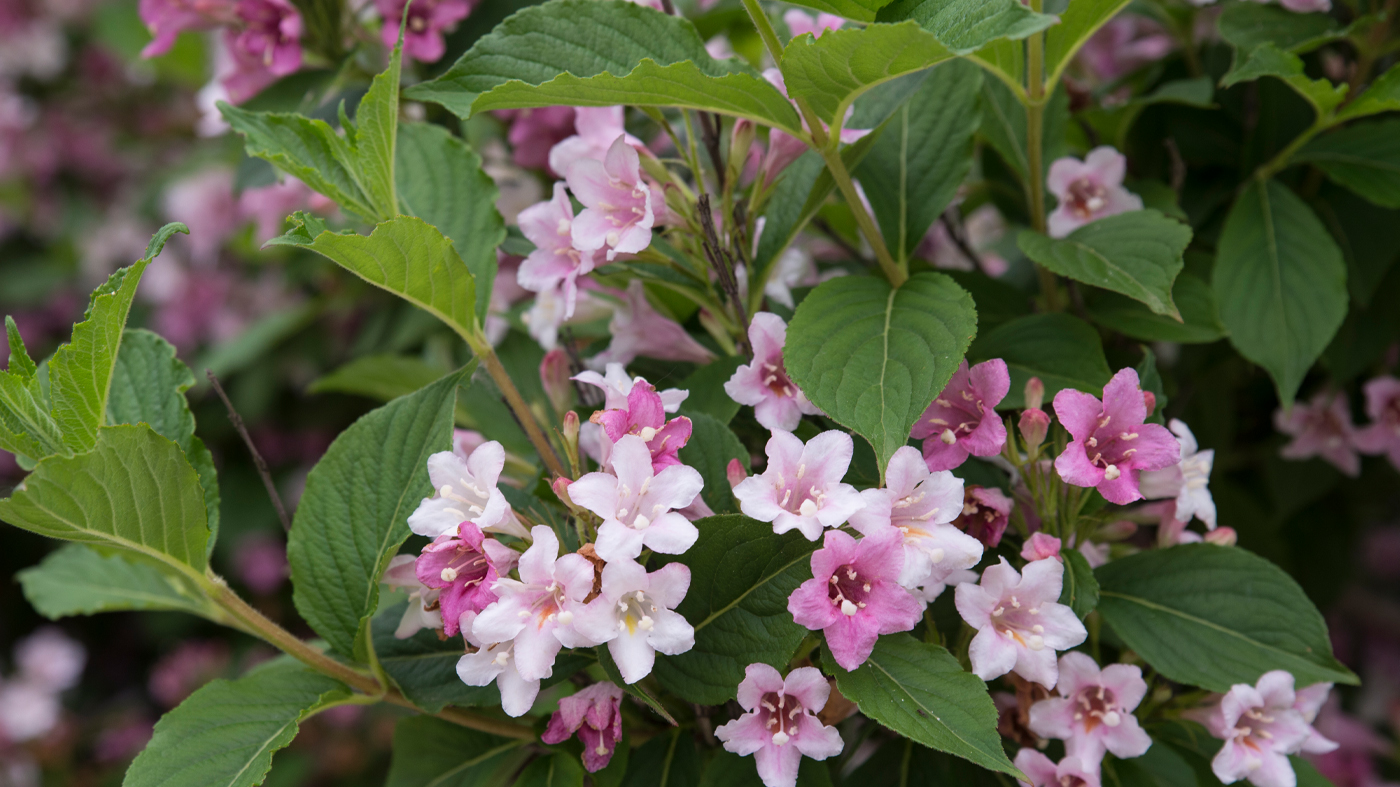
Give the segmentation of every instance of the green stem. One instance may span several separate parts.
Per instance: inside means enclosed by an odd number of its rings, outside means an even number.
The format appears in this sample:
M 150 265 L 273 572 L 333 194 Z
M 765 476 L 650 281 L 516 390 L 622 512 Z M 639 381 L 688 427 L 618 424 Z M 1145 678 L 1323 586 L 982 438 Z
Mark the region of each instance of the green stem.
M 1254 176 L 1261 182 L 1267 180 L 1288 166 L 1293 155 L 1319 133 L 1331 127 L 1333 121 L 1332 114 L 1325 116 L 1319 116 L 1314 124 L 1294 138 L 1288 145 L 1268 161 L 1258 167 Z
M 1044 32 L 1038 32 L 1027 39 L 1028 92 L 1025 102 L 1027 118 L 1027 190 L 1032 229 L 1042 234 L 1046 232 L 1045 184 L 1043 154 L 1044 112 L 1046 101 L 1046 88 L 1044 72 Z M 1058 311 L 1062 309 L 1055 275 L 1047 268 L 1037 265 L 1040 286 L 1047 310 Z M 1031 8 L 1038 13 L 1041 9 L 1042 0 L 1031 0 Z
M 557 477 L 571 477 L 560 461 L 551 444 L 539 425 L 537 420 L 502 364 L 490 343 L 479 333 L 468 339 L 468 343 L 504 396 L 508 405 L 514 413 L 532 444 L 551 474 Z

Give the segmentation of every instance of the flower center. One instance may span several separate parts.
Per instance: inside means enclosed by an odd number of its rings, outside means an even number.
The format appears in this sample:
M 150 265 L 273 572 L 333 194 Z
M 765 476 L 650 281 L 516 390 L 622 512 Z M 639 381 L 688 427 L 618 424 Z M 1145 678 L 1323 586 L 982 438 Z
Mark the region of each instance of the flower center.
M 786 373 L 784 365 L 780 357 L 777 363 L 763 362 L 762 367 L 765 374 L 762 384 L 769 389 L 774 395 L 781 397 L 795 397 L 797 392 Z
M 829 579 L 828 596 L 831 603 L 847 616 L 853 616 L 866 607 L 866 601 L 872 589 L 870 578 L 860 576 L 855 567 L 849 564 L 838 567 Z
M 1069 209 L 1077 218 L 1084 219 L 1090 218 L 1104 208 L 1107 204 L 1106 197 L 1107 191 L 1105 187 L 1087 178 L 1083 178 L 1070 183 L 1066 199 Z
M 774 486 L 778 496 L 779 506 L 789 512 L 804 516 L 814 516 L 822 507 L 827 492 L 815 485 L 805 482 L 806 464 L 801 462 L 798 467 L 794 479 L 789 483 L 782 471 L 778 470 L 778 477 Z
M 631 502 L 633 491 L 625 484 L 619 484 L 619 506 L 615 516 L 617 520 L 636 530 L 646 529 L 658 515 L 665 512 L 666 508 L 660 504 L 647 505 L 645 497 L 653 477 L 648 477 L 644 479 L 640 487 L 636 492 L 636 502 Z
M 943 443 L 951 445 L 960 437 L 970 434 L 981 424 L 985 410 L 985 403 L 971 391 L 964 389 L 955 395 L 941 396 L 934 401 L 928 423 Z
M 1038 606 L 1022 601 L 1014 594 L 1002 599 L 991 613 L 991 621 L 996 631 L 1034 652 L 1045 648 L 1044 627 L 1040 622 L 1040 610 Z
M 758 712 L 765 725 L 765 729 L 772 734 L 772 740 L 775 745 L 783 746 L 798 734 L 797 718 L 803 713 L 804 709 L 800 702 L 780 692 L 769 692 L 762 698 Z
M 619 600 L 617 614 L 619 631 L 624 631 L 629 634 L 635 634 L 637 630 L 650 631 L 653 627 L 655 622 L 653 616 L 658 610 L 656 603 L 641 590 L 625 595 Z
M 489 567 L 485 555 L 462 542 L 456 548 L 452 557 L 440 573 L 441 580 L 449 584 L 461 581 L 463 588 L 470 588 L 483 582 L 487 575 Z
M 1074 717 L 1075 721 L 1081 723 L 1087 732 L 1091 732 L 1101 724 L 1114 729 L 1122 723 L 1122 716 L 1117 709 L 1116 696 L 1104 686 L 1091 686 L 1082 690 L 1076 699 Z
M 439 498 L 450 501 L 459 505 L 443 509 L 445 512 L 458 517 L 463 521 L 473 521 L 484 513 L 484 506 L 489 502 L 489 496 L 486 491 L 476 485 L 468 478 L 459 479 L 458 485 L 445 484 L 438 491 Z
M 1111 425 L 1111 416 L 1103 414 L 1096 429 L 1085 442 L 1085 449 L 1092 464 L 1104 470 L 1106 480 L 1116 480 L 1125 468 L 1123 466 L 1138 451 L 1133 442 L 1140 437 L 1140 433 L 1133 431 L 1132 427 L 1120 428 Z
M 1269 728 L 1275 723 L 1276 718 L 1268 707 L 1256 707 L 1248 710 L 1240 717 L 1235 728 L 1226 732 L 1231 741 L 1257 751 L 1264 751 L 1271 748 L 1271 741 L 1274 736 Z
M 570 624 L 573 619 L 573 613 L 566 611 L 561 611 L 566 602 L 563 586 L 556 581 L 542 588 L 529 609 L 520 611 L 519 615 L 523 618 L 534 617 L 537 628 L 543 628 L 546 624 L 557 622 L 564 625 Z

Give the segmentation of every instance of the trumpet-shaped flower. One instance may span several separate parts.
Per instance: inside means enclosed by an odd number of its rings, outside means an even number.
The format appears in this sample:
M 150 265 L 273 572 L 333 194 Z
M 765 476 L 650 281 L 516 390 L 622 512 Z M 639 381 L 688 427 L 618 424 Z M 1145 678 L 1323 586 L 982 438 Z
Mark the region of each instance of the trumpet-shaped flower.
M 834 430 L 821 433 L 806 444 L 790 433 L 775 429 L 766 445 L 767 465 L 764 472 L 744 479 L 733 490 L 743 513 L 760 521 L 773 523 L 775 533 L 781 534 L 798 528 L 808 540 L 817 541 L 825 527 L 838 527 L 865 505 L 858 491 L 841 481 L 848 469 L 854 448 L 851 435 Z
M 1001 451 L 1006 439 L 1005 425 L 994 409 L 1008 393 L 1011 384 L 1006 363 L 1000 359 L 993 359 L 969 368 L 966 361 L 961 362 L 949 382 L 924 412 L 911 431 L 911 437 L 923 440 L 923 454 L 930 471 L 950 470 L 959 466 L 971 455 L 992 457 Z
M 980 541 L 987 547 L 992 548 L 998 545 L 1009 522 L 1009 515 L 1014 504 L 1013 500 L 998 488 L 966 485 L 960 515 L 952 522 L 955 527 Z
M 680 655 L 694 646 L 694 629 L 674 608 L 684 600 L 692 578 L 687 566 L 674 562 L 648 574 L 644 568 L 630 559 L 609 561 L 602 570 L 600 595 L 579 615 L 578 626 L 592 637 L 606 641 L 613 659 L 626 683 L 634 683 L 651 673 L 657 651 L 667 655 Z
M 529 534 L 516 517 L 497 486 L 505 461 L 504 449 L 499 442 L 489 441 L 474 449 L 465 461 L 453 452 L 442 452 L 431 455 L 428 461 L 428 473 L 436 492 L 432 498 L 426 498 L 408 518 L 408 525 L 414 533 L 434 538 L 455 531 L 464 520 L 476 524 L 481 530 L 528 538 Z
M 965 583 L 956 587 L 956 606 L 963 619 L 978 631 L 971 644 L 969 654 L 973 672 L 986 681 L 1012 671 L 1047 688 L 1054 688 L 1059 677 L 1055 652 L 1076 646 L 1087 638 L 1086 629 L 1070 608 L 1057 602 L 1062 592 L 1064 565 L 1058 560 L 1041 560 L 1029 563 L 1020 574 L 1001 557 L 999 564 L 986 568 L 979 584 Z
M 235 10 L 240 26 L 225 29 L 224 40 L 235 68 L 223 81 L 231 103 L 238 104 L 250 98 L 279 78 L 296 72 L 302 65 L 302 51 L 300 40 L 303 33 L 303 22 L 299 12 L 288 0 L 238 0 Z
M 1141 198 L 1125 189 L 1122 184 L 1126 171 L 1126 157 L 1110 146 L 1100 146 L 1091 151 L 1083 161 L 1072 157 L 1059 158 L 1051 166 L 1046 179 L 1047 188 L 1060 202 L 1048 219 L 1049 235 L 1058 238 L 1065 237 L 1077 228 L 1101 218 L 1144 208 Z
M 423 586 L 438 590 L 444 632 L 451 637 L 458 633 L 460 616 L 465 612 L 478 612 L 497 599 L 491 588 L 499 577 L 511 571 L 519 554 L 494 540 L 486 538 L 478 527 L 470 522 L 461 522 L 457 534 L 445 533 L 423 548 L 415 564 L 415 574 Z
M 632 385 L 625 407 L 595 412 L 589 420 L 601 425 L 609 440 L 615 444 L 626 435 L 639 436 L 651 453 L 653 468 L 657 473 L 668 467 L 682 464 L 677 452 L 689 441 L 692 431 L 692 424 L 689 418 L 682 416 L 666 422 L 663 398 L 650 383 L 641 380 Z
M 574 246 L 584 252 L 595 252 L 606 248 L 606 260 L 613 261 L 619 253 L 637 253 L 650 246 L 655 217 L 652 188 L 641 178 L 640 157 L 622 134 L 611 144 L 603 160 L 581 159 L 569 165 L 566 175 L 569 188 L 586 208 L 573 221 L 571 229 Z
M 1086 765 L 1098 765 L 1107 750 L 1121 759 L 1142 756 L 1151 745 L 1151 740 L 1141 728 L 1133 712 L 1145 696 L 1147 688 L 1139 667 L 1125 664 L 1113 664 L 1101 669 L 1090 656 L 1079 652 L 1069 652 L 1061 656 L 1059 663 L 1059 680 L 1056 689 L 1060 695 L 1038 702 L 1030 708 L 1030 728 L 1039 736 L 1066 740 L 1066 754 L 1079 757 Z
M 1180 445 L 1181 459 L 1177 464 L 1155 471 L 1144 471 L 1139 475 L 1141 495 L 1147 500 L 1174 498 L 1174 519 L 1187 524 L 1194 517 L 1199 518 L 1212 531 L 1217 525 L 1216 508 L 1208 486 L 1213 463 L 1213 450 L 1200 450 L 1194 435 L 1185 423 L 1173 418 L 1168 425 Z
M 1055 468 L 1063 480 L 1076 486 L 1097 488 L 1107 501 L 1122 505 L 1141 499 L 1138 474 L 1142 470 L 1159 470 L 1177 464 L 1181 457 L 1181 446 L 1165 427 L 1144 422 L 1148 412 L 1136 370 L 1124 368 L 1104 387 L 1102 402 L 1092 395 L 1071 389 L 1063 389 L 1054 398 L 1056 416 L 1074 438 L 1055 462 Z
M 1383 376 L 1368 381 L 1364 387 L 1367 414 L 1373 423 L 1354 431 L 1354 446 L 1366 454 L 1385 454 L 1395 468 L 1400 469 L 1400 381 L 1393 377 Z
M 559 708 L 552 716 L 541 740 L 548 744 L 560 744 L 577 733 L 583 748 L 583 759 L 586 769 L 591 773 L 601 770 L 610 762 L 621 735 L 621 719 L 620 706 L 623 690 L 611 682 L 599 682 L 559 701 Z
M 608 363 L 604 374 L 589 370 L 574 376 L 572 380 L 595 386 L 603 392 L 605 397 L 604 409 L 624 409 L 628 407 L 628 398 L 635 384 L 648 382 L 644 378 L 631 376 L 626 373 L 624 365 L 620 363 Z M 668 413 L 675 413 L 689 395 L 689 391 L 677 389 L 666 389 L 657 392 L 661 399 L 664 411 Z
M 1352 424 L 1349 406 L 1344 395 L 1333 391 L 1321 391 L 1307 403 L 1295 403 L 1290 410 L 1277 410 L 1274 417 L 1276 429 L 1294 439 L 1280 450 L 1283 458 L 1297 460 L 1319 456 L 1349 476 L 1357 476 L 1360 471 L 1360 464 L 1356 449 L 1355 430 Z
M 653 468 L 651 451 L 640 436 L 624 434 L 613 448 L 608 462 L 613 474 L 597 472 L 586 474 L 567 488 L 573 502 L 604 518 L 598 530 L 597 553 L 605 561 L 635 559 L 645 547 L 664 554 L 682 554 L 697 540 L 699 531 L 682 515 L 673 511 L 690 504 L 702 489 L 703 481 L 698 471 L 685 465 L 672 465 L 655 474 Z
M 385 47 L 392 48 L 397 42 L 405 4 L 409 5 L 407 22 L 403 32 L 403 53 L 407 57 L 427 63 L 435 62 L 443 57 L 445 49 L 444 32 L 449 31 L 470 14 L 475 0 L 411 0 L 376 0 L 376 5 L 384 21 L 380 35 Z
M 520 212 L 518 220 L 521 231 L 536 247 L 520 266 L 517 276 L 519 286 L 534 292 L 544 292 L 559 287 L 564 297 L 563 319 L 573 318 L 578 298 L 578 279 L 592 271 L 598 262 L 596 250 L 584 251 L 576 247 L 572 240 L 573 208 L 562 183 L 555 182 L 552 199 L 531 206 Z
M 792 431 L 797 427 L 803 414 L 814 415 L 821 412 L 790 379 L 786 372 L 782 355 L 786 337 L 786 323 L 775 314 L 760 312 L 755 314 L 748 328 L 748 335 L 753 354 L 753 361 L 738 368 L 723 389 L 737 403 L 755 406 L 755 416 L 761 425 L 770 430 Z
M 464 620 L 462 630 L 468 642 L 475 646 L 476 650 L 459 658 L 456 668 L 459 679 L 469 686 L 486 686 L 496 682 L 501 698 L 503 712 L 510 716 L 517 717 L 530 711 L 540 689 L 540 679 L 526 679 L 520 673 L 515 657 L 517 643 L 513 640 L 498 642 L 484 642 L 473 634 L 473 627 Z M 541 677 L 549 677 L 552 673 L 552 664 Z
M 824 708 L 830 695 L 830 685 L 815 667 L 803 667 L 792 670 L 785 679 L 770 665 L 755 662 L 746 668 L 745 679 L 738 685 L 737 700 L 747 713 L 715 729 L 715 736 L 723 742 L 726 750 L 741 756 L 754 755 L 759 776 L 766 787 L 795 787 L 801 759 L 804 755 L 815 760 L 823 760 L 841 753 L 844 743 L 836 729 L 823 724 L 815 715 Z
M 442 629 L 444 625 L 438 600 L 439 590 L 425 586 L 418 578 L 416 572 L 416 559 L 413 555 L 401 554 L 392 558 L 382 577 L 382 582 L 409 592 L 409 601 L 394 635 L 398 639 L 408 639 L 423 628 Z
M 612 339 L 607 349 L 590 359 L 589 365 L 595 369 L 616 363 L 626 365 L 639 356 L 704 364 L 713 360 L 714 354 L 697 342 L 680 324 L 656 311 L 647 300 L 643 283 L 635 278 L 615 306 L 609 328 Z
M 576 107 L 573 113 L 574 134 L 563 139 L 551 147 L 548 153 L 549 168 L 561 176 L 566 176 L 574 162 L 588 159 L 601 161 L 605 159 L 611 147 L 617 139 L 622 138 L 631 146 L 638 149 L 646 147 L 642 142 L 625 131 L 625 110 L 622 105 L 604 107 Z
M 1101 781 L 1098 768 L 1089 766 L 1074 756 L 1065 756 L 1058 765 L 1040 751 L 1029 748 L 1022 748 L 1014 759 L 1014 765 L 1028 777 L 1030 781 L 1017 783 L 1034 787 L 1100 787 Z
M 1259 787 L 1294 787 L 1296 776 L 1287 755 L 1299 752 L 1312 734 L 1312 728 L 1295 707 L 1294 677 L 1283 669 L 1264 673 L 1255 686 L 1236 684 L 1204 713 L 1204 721 L 1211 734 L 1226 741 L 1211 763 L 1213 772 L 1226 785 L 1244 779 Z
M 232 24 L 235 20 L 234 10 L 237 0 L 140 0 L 139 13 L 142 21 L 151 32 L 153 39 L 140 53 L 143 58 L 157 57 L 168 52 L 174 44 L 179 34 L 184 31 L 206 29 L 222 24 Z

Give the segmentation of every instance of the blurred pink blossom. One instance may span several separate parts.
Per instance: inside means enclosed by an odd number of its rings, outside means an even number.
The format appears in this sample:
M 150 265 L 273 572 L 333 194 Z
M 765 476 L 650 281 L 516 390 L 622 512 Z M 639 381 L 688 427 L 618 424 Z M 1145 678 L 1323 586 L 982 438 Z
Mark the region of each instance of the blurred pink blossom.
M 610 363 L 630 364 L 638 355 L 657 359 L 706 363 L 714 358 L 714 354 L 700 344 L 679 324 L 657 312 L 648 302 L 642 281 L 633 278 L 621 302 L 616 307 L 609 325 L 612 340 L 607 349 L 590 359 L 586 365 L 596 370 L 604 368 Z
M 140 0 L 139 11 L 142 21 L 154 37 L 141 51 L 142 58 L 151 58 L 166 54 L 174 44 L 178 35 L 186 30 L 204 30 L 220 25 L 229 25 L 236 21 L 235 10 L 236 0 Z
M 227 645 L 218 640 L 190 640 L 180 644 L 172 651 L 161 658 L 152 670 L 148 684 L 148 689 L 153 698 L 164 708 L 173 708 L 196 690 L 209 681 L 223 676 L 229 667 L 230 659 Z
M 268 595 L 280 588 L 289 575 L 285 544 L 281 538 L 267 534 L 258 533 L 245 537 L 239 541 L 234 557 L 237 575 L 248 588 L 258 595 Z
M 1061 158 L 1052 163 L 1047 178 L 1047 188 L 1060 203 L 1049 217 L 1049 235 L 1058 238 L 1065 237 L 1076 229 L 1098 219 L 1143 208 L 1142 199 L 1126 190 L 1122 185 L 1126 172 L 1126 157 L 1110 146 L 1100 146 L 1089 152 L 1083 161 L 1072 157 Z
M 404 30 L 403 55 L 429 64 L 442 58 L 445 50 L 443 32 L 449 32 L 472 11 L 475 0 L 405 0 L 374 0 L 384 22 L 380 37 L 387 48 L 393 48 L 397 42 L 405 5 L 409 7 L 407 22 Z
M 1176 47 L 1175 41 L 1156 21 L 1127 13 L 1113 18 L 1088 40 L 1078 54 L 1078 61 L 1101 82 L 1110 82 L 1145 65 L 1162 59 Z
M 1297 460 L 1319 457 L 1327 461 L 1349 476 L 1357 476 L 1360 471 L 1360 463 L 1355 446 L 1355 432 L 1346 395 L 1333 391 L 1321 391 L 1306 403 L 1295 402 L 1290 409 L 1280 409 L 1274 413 L 1274 424 L 1279 431 L 1294 438 L 1280 450 L 1283 458 Z
M 225 29 L 224 39 L 235 65 L 235 71 L 222 80 L 232 103 L 241 104 L 281 77 L 294 73 L 302 66 L 302 52 L 300 41 L 303 31 L 301 16 L 288 0 L 238 0 L 236 12 L 242 27 Z

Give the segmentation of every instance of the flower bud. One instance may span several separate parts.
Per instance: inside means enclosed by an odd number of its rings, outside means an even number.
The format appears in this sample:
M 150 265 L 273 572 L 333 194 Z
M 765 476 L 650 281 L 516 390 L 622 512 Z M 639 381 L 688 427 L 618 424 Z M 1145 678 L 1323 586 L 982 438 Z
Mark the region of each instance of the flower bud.
M 1156 407 L 1156 399 L 1154 394 L 1150 391 L 1143 390 L 1142 394 L 1148 419 L 1155 413 Z
M 551 483 L 551 487 L 558 499 L 571 509 L 574 507 L 568 495 L 567 489 L 572 482 L 571 480 L 563 477 L 558 477 Z
M 1019 421 L 1019 430 L 1027 450 L 1032 452 L 1042 444 L 1048 432 L 1050 417 L 1041 409 L 1028 409 L 1022 412 Z
M 1050 558 L 1060 560 L 1061 540 L 1038 531 L 1026 541 L 1021 551 L 1021 556 L 1029 562 Z
M 580 423 L 578 415 L 575 411 L 569 410 L 564 414 L 562 425 L 562 433 L 565 439 L 572 445 L 576 446 L 578 441 L 580 429 Z
M 575 397 L 575 390 L 571 380 L 572 370 L 570 359 L 562 349 L 556 347 L 545 354 L 540 364 L 539 370 L 542 386 L 555 412 L 564 412 L 572 407 Z
M 756 127 L 752 121 L 745 119 L 737 119 L 734 123 L 731 136 L 727 166 L 726 177 L 729 182 L 737 185 L 744 173 L 745 166 L 749 158 L 750 148 L 755 137 Z
M 735 487 L 740 483 L 747 478 L 747 474 L 739 460 L 736 458 L 730 460 L 726 469 L 727 479 L 731 487 Z
M 1025 406 L 1029 409 L 1039 410 L 1043 403 L 1044 391 L 1045 393 L 1044 385 L 1038 377 L 1033 376 L 1027 380 L 1024 390 L 1024 396 Z
M 1219 527 L 1204 534 L 1204 541 L 1221 546 L 1234 546 L 1237 542 L 1237 533 L 1233 528 L 1227 527 Z

